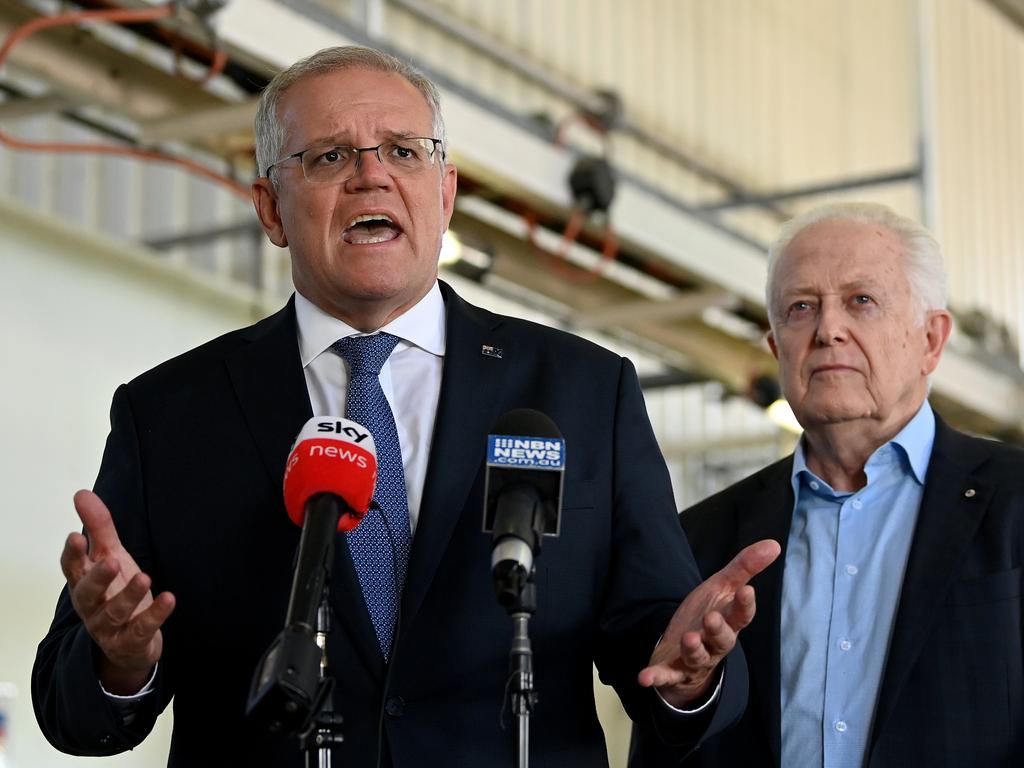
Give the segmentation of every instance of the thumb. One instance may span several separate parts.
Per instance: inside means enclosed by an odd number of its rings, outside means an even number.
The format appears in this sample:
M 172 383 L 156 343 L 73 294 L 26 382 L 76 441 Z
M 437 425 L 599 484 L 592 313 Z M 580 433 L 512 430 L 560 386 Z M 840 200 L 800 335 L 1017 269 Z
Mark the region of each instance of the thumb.
M 108 508 L 98 495 L 88 490 L 79 490 L 74 497 L 74 504 L 76 511 L 88 534 L 90 554 L 97 549 L 105 551 L 121 547 L 121 543 Z
M 781 547 L 775 540 L 765 539 L 749 545 L 742 550 L 720 571 L 719 575 L 738 587 L 748 583 L 751 579 L 770 565 L 777 558 L 781 551 Z

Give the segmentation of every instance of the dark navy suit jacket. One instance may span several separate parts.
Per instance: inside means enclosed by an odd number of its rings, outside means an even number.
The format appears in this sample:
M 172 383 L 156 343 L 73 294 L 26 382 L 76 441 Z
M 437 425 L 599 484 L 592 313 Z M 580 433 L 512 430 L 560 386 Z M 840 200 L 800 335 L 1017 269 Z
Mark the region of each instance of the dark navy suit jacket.
M 536 575 L 538 606 L 531 627 L 539 701 L 531 720 L 532 766 L 604 765 L 607 759 L 592 694 L 592 661 L 619 692 L 630 714 L 647 728 L 659 717 L 662 733 L 685 749 L 739 716 L 745 700 L 746 678 L 742 656 L 730 657 L 722 699 L 705 716 L 667 719 L 635 680 L 681 598 L 699 582 L 698 571 L 675 516 L 668 474 L 652 432 L 633 367 L 628 361 L 574 336 L 472 307 L 442 284 L 447 311 L 447 344 L 441 393 L 425 488 L 401 608 L 401 625 L 390 667 L 381 655 L 343 538 L 339 538 L 330 591 L 334 612 L 328 650 L 346 742 L 334 752 L 338 766 L 375 766 L 380 727 L 383 766 L 511 766 L 514 730 L 501 725 L 512 623 L 494 597 L 490 573 L 490 536 L 481 531 L 486 434 L 501 415 L 512 408 L 531 407 L 550 415 L 565 436 L 567 457 L 560 538 L 545 540 Z M 280 486 L 289 446 L 311 412 L 298 352 L 292 304 L 270 318 L 173 359 L 118 389 L 112 408 L 112 427 L 95 490 L 110 506 L 121 538 L 159 591 L 172 590 L 178 605 L 166 625 L 156 688 L 130 725 L 125 725 L 97 685 L 93 645 L 62 593 L 51 630 L 40 646 L 32 677 L 37 719 L 53 745 L 78 754 L 111 754 L 137 745 L 173 696 L 174 726 L 169 765 L 301 766 L 296 744 L 258 733 L 243 719 L 248 690 L 258 659 L 283 626 L 299 531 L 285 515 Z M 500 358 L 482 353 L 483 344 L 502 350 Z

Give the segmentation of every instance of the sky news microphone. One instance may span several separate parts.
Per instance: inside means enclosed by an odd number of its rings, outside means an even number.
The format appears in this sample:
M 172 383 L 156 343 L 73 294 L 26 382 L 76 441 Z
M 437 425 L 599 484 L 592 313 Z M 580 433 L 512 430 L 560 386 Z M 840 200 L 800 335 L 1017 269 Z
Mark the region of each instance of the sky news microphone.
M 374 442 L 368 430 L 354 422 L 334 416 L 320 416 L 309 420 L 297 436 L 285 468 L 283 490 L 287 514 L 302 530 L 284 629 L 270 646 L 256 670 L 247 707 L 247 715 L 273 732 L 298 733 L 318 709 L 317 702 L 325 692 L 319 678 L 321 650 L 315 642 L 316 616 L 330 568 L 337 531 L 350 531 L 360 522 L 369 509 L 376 481 L 377 465 Z
M 494 426 L 488 438 L 483 531 L 492 533 L 492 573 L 499 602 L 508 609 L 517 602 L 523 587 L 533 572 L 534 560 L 541 548 L 542 535 L 559 535 L 565 451 L 564 441 L 558 428 L 548 416 L 533 409 L 516 409 L 503 415 Z

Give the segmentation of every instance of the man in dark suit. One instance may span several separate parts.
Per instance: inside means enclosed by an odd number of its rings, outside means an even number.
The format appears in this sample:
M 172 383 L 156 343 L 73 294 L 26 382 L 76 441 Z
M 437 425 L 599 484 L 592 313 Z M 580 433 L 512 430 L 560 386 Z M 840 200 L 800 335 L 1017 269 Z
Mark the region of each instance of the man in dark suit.
M 327 653 L 345 740 L 333 753 L 340 766 L 509 765 L 514 733 L 501 727 L 512 625 L 493 595 L 489 536 L 481 532 L 485 437 L 502 413 L 523 406 L 549 414 L 565 436 L 568 457 L 560 538 L 546 542 L 536 570 L 537 611 L 531 627 L 539 701 L 532 715 L 532 763 L 553 766 L 605 764 L 606 756 L 592 696 L 591 663 L 616 687 L 633 719 L 684 751 L 740 715 L 747 678 L 735 636 L 754 614 L 754 595 L 746 582 L 778 554 L 775 542 L 760 542 L 702 585 L 673 513 L 668 476 L 648 422 L 634 370 L 628 361 L 572 336 L 472 307 L 437 279 L 437 254 L 455 202 L 456 171 L 445 159 L 444 129 L 433 84 L 395 58 L 364 48 L 324 50 L 279 75 L 264 93 L 257 119 L 257 156 L 262 175 L 252 186 L 257 212 L 270 240 L 291 250 L 296 296 L 276 315 L 169 361 L 118 389 L 111 412 L 112 428 L 94 493 L 82 491 L 74 499 L 88 536 L 70 534 L 61 559 L 68 584 L 33 671 L 33 695 L 38 719 L 50 742 L 69 753 L 103 755 L 137 745 L 173 696 L 175 717 L 169 765 L 299 765 L 298 744 L 260 731 L 243 717 L 253 670 L 283 624 L 299 530 L 286 519 L 280 486 L 290 442 L 309 416 L 343 412 L 357 389 L 376 387 L 400 445 L 399 466 L 387 468 L 388 494 L 356 531 L 367 530 L 397 510 L 405 521 L 387 532 L 397 545 L 365 548 L 351 535 L 339 537 L 329 591 L 332 611 Z M 390 343 L 370 384 L 349 357 L 352 345 Z M 400 609 L 392 614 L 378 583 L 380 561 L 400 592 Z M 378 432 L 378 454 L 388 448 Z
M 771 348 L 778 359 L 783 391 L 805 431 L 796 453 L 682 513 L 681 519 L 702 572 L 712 572 L 749 542 L 769 537 L 783 543 L 784 555 L 751 582 L 758 593 L 758 614 L 741 638 L 750 670 L 750 703 L 737 729 L 707 742 L 685 765 L 799 766 L 1007 766 L 1024 764 L 1024 696 L 1021 595 L 1024 548 L 1024 452 L 957 432 L 932 413 L 927 401 L 928 377 L 937 364 L 952 323 L 945 307 L 945 281 L 938 244 L 924 228 L 878 205 L 839 204 L 812 210 L 786 225 L 772 249 L 768 285 Z

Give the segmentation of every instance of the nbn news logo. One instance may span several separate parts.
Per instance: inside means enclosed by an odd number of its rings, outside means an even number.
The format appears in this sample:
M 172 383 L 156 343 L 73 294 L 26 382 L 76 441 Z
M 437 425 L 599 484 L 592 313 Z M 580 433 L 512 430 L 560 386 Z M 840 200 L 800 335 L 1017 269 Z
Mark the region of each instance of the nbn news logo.
M 564 469 L 564 440 L 557 438 L 544 438 L 497 435 L 488 435 L 487 465 L 492 466 L 510 466 L 537 469 L 560 470 Z

